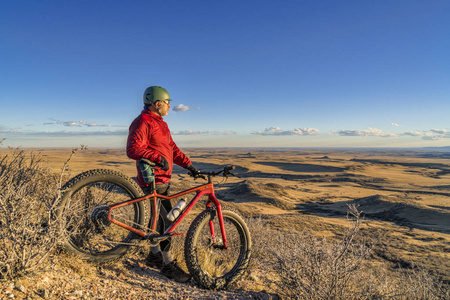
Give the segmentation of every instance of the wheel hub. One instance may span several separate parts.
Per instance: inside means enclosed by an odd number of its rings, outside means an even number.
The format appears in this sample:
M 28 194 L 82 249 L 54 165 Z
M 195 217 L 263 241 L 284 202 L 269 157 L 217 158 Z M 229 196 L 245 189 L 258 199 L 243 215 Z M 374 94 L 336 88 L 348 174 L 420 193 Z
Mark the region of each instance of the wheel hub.
M 94 228 L 95 226 L 97 232 L 101 232 L 103 228 L 108 226 L 112 223 L 108 220 L 108 215 L 110 208 L 108 205 L 99 205 L 93 209 L 90 215 L 90 219 L 94 225 Z

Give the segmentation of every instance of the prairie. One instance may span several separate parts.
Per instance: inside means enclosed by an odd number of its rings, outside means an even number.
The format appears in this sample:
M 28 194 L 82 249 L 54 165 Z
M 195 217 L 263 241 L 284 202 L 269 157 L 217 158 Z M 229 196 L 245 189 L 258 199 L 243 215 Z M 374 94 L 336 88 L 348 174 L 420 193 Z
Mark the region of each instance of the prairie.
M 387 271 L 422 269 L 443 282 L 446 287 L 450 279 L 450 153 L 433 151 L 369 149 L 277 149 L 233 148 L 225 149 L 207 148 L 201 149 L 187 148 L 183 150 L 199 170 L 214 170 L 226 165 L 236 165 L 235 176 L 224 182 L 217 178 L 216 194 L 218 198 L 236 209 L 247 219 L 263 219 L 265 226 L 287 236 L 292 233 L 306 231 L 320 239 L 339 242 L 348 226 L 348 207 L 354 205 L 361 214 L 360 225 L 357 240 L 361 243 L 371 243 L 370 253 L 365 260 L 369 266 L 384 265 Z M 167 299 L 177 299 L 176 293 L 186 286 L 170 283 L 156 272 L 146 273 L 139 255 L 125 259 L 119 266 L 104 269 L 86 264 L 83 268 L 73 263 L 76 259 L 58 258 L 62 265 L 66 265 L 72 280 L 85 281 L 85 286 L 114 285 L 115 280 L 131 284 L 131 288 L 139 283 L 125 278 L 127 265 L 142 268 L 133 274 L 141 281 L 153 276 L 149 284 L 154 288 L 160 284 L 164 286 Z M 126 157 L 124 149 L 93 149 L 78 150 L 68 163 L 68 169 L 64 174 L 64 180 L 89 169 L 104 168 L 119 171 L 131 177 L 136 175 L 135 162 Z M 44 149 L 26 149 L 39 154 L 45 166 L 58 175 L 71 153 L 71 149 Z M 255 272 L 235 288 L 247 291 L 243 298 L 261 298 L 274 296 L 261 279 L 262 275 Z M 176 166 L 172 179 L 174 192 L 196 184 L 181 167 Z M 237 299 L 240 293 L 222 292 L 210 294 L 191 290 L 190 294 L 183 294 L 183 297 L 201 298 L 205 297 Z M 263 234 L 257 234 L 253 237 L 256 245 L 260 245 L 260 255 L 264 255 L 264 238 L 271 239 Z M 51 282 L 61 280 L 42 272 L 47 281 L 46 289 L 51 289 Z M 86 295 L 86 291 L 76 287 L 66 289 L 71 290 L 68 297 L 76 292 Z M 0 149 L 0 155 L 11 153 L 12 149 Z M 22 285 L 33 280 L 19 279 Z

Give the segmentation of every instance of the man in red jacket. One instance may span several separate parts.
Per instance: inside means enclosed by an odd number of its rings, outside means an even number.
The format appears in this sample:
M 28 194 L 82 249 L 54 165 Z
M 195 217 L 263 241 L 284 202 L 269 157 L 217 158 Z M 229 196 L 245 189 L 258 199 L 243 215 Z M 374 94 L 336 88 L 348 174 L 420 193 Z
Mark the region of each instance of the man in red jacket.
M 143 158 L 145 158 L 156 163 L 155 176 L 156 189 L 159 194 L 168 195 L 169 191 L 171 175 L 174 163 L 189 170 L 192 174 L 196 175 L 199 171 L 193 166 L 190 160 L 176 145 L 171 136 L 167 123 L 162 118 L 168 114 L 171 100 L 169 94 L 166 89 L 158 86 L 151 86 L 145 90 L 143 98 L 144 105 L 144 109 L 138 117 L 134 120 L 130 126 L 127 144 L 127 156 L 137 161 Z M 184 272 L 177 264 L 172 255 L 171 248 L 171 238 L 161 242 L 159 246 L 150 248 L 150 252 L 146 259 L 147 265 L 160 267 L 162 273 L 168 277 L 180 282 L 185 282 L 190 279 L 190 275 Z M 172 209 L 171 201 L 167 200 L 160 201 L 165 209 L 161 209 L 162 217 L 162 225 L 159 232 L 163 233 L 172 223 L 166 217 L 167 213 Z M 137 163 L 138 174 L 137 179 L 138 183 L 143 189 L 145 193 L 151 193 L 151 181 L 146 183 Z

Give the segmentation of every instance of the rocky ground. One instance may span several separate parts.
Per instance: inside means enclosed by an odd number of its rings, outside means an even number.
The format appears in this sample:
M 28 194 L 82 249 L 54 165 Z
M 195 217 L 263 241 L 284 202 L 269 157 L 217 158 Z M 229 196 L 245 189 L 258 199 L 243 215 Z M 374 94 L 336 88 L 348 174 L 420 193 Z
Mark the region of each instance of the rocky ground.
M 51 258 L 53 262 L 45 270 L 19 278 L 13 281 L 0 282 L 0 299 L 212 299 L 278 299 L 276 295 L 263 292 L 255 292 L 240 290 L 238 285 L 226 291 L 209 291 L 197 287 L 193 281 L 184 284 L 173 281 L 160 274 L 158 270 L 146 266 L 143 262 L 143 255 L 137 254 L 112 264 L 100 266 L 95 264 L 87 263 L 75 257 L 70 256 L 64 253 L 60 253 Z

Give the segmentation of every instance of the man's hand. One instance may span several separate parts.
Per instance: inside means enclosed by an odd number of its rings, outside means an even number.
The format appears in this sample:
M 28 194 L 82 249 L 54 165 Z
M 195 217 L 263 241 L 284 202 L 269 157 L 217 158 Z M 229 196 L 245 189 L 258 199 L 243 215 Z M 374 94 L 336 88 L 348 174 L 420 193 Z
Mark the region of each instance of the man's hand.
M 195 178 L 200 177 L 199 175 L 200 171 L 195 168 L 192 164 L 189 164 L 186 168 L 188 171 L 189 169 L 189 174 Z
M 160 156 L 161 161 L 158 164 L 157 162 L 157 166 L 161 168 L 162 170 L 167 171 L 169 170 L 169 165 L 166 159 L 162 156 Z

